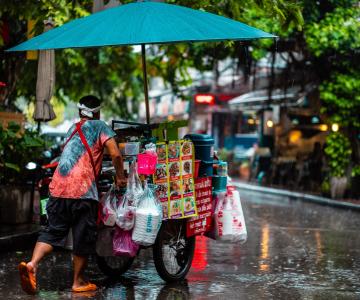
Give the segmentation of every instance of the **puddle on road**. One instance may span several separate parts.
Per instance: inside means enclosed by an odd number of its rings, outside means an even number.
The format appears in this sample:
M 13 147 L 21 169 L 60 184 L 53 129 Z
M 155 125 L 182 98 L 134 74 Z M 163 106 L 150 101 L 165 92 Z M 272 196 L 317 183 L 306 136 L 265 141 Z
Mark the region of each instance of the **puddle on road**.
M 16 267 L 19 261 L 30 257 L 30 251 L 15 253 L 0 254 L 0 299 L 150 299 L 224 299 L 228 300 L 235 299 L 360 299 L 360 240 L 357 235 L 360 224 L 360 218 L 358 214 L 330 208 L 299 203 L 282 205 L 275 205 L 278 200 L 273 199 L 268 203 L 262 198 L 256 198 L 253 205 L 253 195 L 243 195 L 244 209 L 248 225 L 249 238 L 246 244 L 239 246 L 198 237 L 193 266 L 185 282 L 170 284 L 165 284 L 156 273 L 149 249 L 136 259 L 132 268 L 125 276 L 116 281 L 111 281 L 101 274 L 94 260 L 90 262 L 88 275 L 102 288 L 98 291 L 87 295 L 75 295 L 70 292 L 72 274 L 70 252 L 61 252 L 47 258 L 41 266 L 38 281 L 40 292 L 34 297 L 28 297 L 20 290 Z

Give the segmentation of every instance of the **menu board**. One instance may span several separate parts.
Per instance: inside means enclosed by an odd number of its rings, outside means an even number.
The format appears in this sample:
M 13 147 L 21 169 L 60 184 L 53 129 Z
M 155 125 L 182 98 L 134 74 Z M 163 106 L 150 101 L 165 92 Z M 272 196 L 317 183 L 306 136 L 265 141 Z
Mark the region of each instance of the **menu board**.
M 186 235 L 188 237 L 206 232 L 211 230 L 212 222 L 212 177 L 205 177 L 203 178 L 197 178 L 195 181 L 195 186 L 196 204 L 198 212 L 198 216 L 190 218 L 187 222 L 187 230 Z
M 194 169 L 194 154 L 192 142 L 180 140 L 178 141 L 170 141 L 167 143 L 162 142 L 156 144 L 157 149 L 158 161 L 154 178 L 154 182 L 157 186 L 156 193 L 162 204 L 163 210 L 163 215 L 165 219 L 174 219 L 191 217 L 197 215 L 194 187 L 193 171 Z

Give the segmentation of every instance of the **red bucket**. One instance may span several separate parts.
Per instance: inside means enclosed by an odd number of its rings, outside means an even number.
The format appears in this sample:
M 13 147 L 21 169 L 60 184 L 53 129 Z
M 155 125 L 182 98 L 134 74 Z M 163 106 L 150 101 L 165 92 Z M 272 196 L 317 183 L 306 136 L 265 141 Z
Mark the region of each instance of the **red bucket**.
M 194 174 L 194 178 L 198 178 L 200 165 L 201 161 L 202 160 L 195 160 L 195 167 Z

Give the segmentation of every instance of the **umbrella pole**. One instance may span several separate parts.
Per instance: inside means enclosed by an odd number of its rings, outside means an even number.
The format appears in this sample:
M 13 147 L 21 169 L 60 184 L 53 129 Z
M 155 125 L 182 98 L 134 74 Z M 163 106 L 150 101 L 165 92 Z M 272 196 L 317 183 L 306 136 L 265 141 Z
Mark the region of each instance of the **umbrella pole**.
M 146 63 L 146 59 L 145 44 L 141 44 L 142 56 L 143 77 L 144 83 L 144 93 L 145 97 L 146 113 L 146 120 L 147 124 L 150 124 L 150 112 L 149 107 L 148 88 L 147 74 Z

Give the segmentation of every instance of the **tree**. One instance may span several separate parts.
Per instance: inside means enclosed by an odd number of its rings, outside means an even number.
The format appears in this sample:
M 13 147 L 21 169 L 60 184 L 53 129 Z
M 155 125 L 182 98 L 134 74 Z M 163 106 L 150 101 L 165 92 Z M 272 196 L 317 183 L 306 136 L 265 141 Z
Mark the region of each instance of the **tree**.
M 360 71 L 359 67 L 360 61 L 360 24 L 359 20 L 360 14 L 360 7 L 358 1 L 354 0 L 333 0 L 321 1 L 316 3 L 310 0 L 305 2 L 305 6 L 308 2 L 312 2 L 312 10 L 307 16 L 309 21 L 305 27 L 305 36 L 308 48 L 312 55 L 312 60 L 313 68 L 318 74 L 320 95 L 322 102 L 322 112 L 327 114 L 330 121 L 339 124 L 344 137 L 349 140 L 348 149 L 352 154 L 352 166 L 360 165 L 360 143 L 359 139 L 360 129 Z M 343 139 L 339 138 L 335 139 L 341 135 L 330 135 L 327 141 L 333 144 L 336 142 L 343 144 Z
M 113 113 L 125 117 L 130 117 L 129 113 L 126 108 L 126 100 L 137 102 L 142 98 L 142 84 L 140 57 L 133 53 L 131 47 L 107 47 L 109 48 L 76 50 L 70 49 L 56 52 L 56 66 L 57 70 L 56 97 L 64 100 L 68 99 L 75 100 L 81 95 L 87 93 L 96 94 L 105 100 L 105 107 L 111 109 Z M 194 67 L 200 70 L 213 69 L 218 60 L 229 55 L 239 57 L 239 53 L 244 53 L 244 46 L 237 42 L 234 48 L 231 43 L 214 43 L 216 44 L 172 45 L 155 46 L 151 48 L 152 54 L 149 58 L 149 74 L 155 76 L 160 76 L 177 92 L 181 86 L 189 84 L 191 80 L 187 73 L 188 67 Z M 199 1 L 191 0 L 182 0 L 176 1 L 170 0 L 166 2 L 188 6 L 197 9 L 202 9 L 239 20 L 262 29 L 277 33 L 283 26 L 287 28 L 298 27 L 302 25 L 301 11 L 297 1 L 273 0 L 220 0 L 203 0 Z M 92 0 L 43 0 L 39 1 L 23 0 L 0 0 L 0 17 L 3 29 L 10 24 L 10 39 L 2 39 L 3 50 L 16 44 L 26 39 L 26 28 L 27 20 L 32 19 L 36 20 L 35 35 L 42 32 L 42 21 L 51 16 L 58 26 L 72 19 L 88 15 L 92 6 Z M 36 61 L 26 61 L 24 53 L 9 54 L 1 51 L 0 59 L 2 63 L 1 67 L 0 80 L 7 83 L 7 88 L 0 90 L 0 101 L 3 107 L 13 109 L 16 98 L 23 95 L 28 101 L 34 101 L 35 94 L 36 70 L 37 65 Z M 257 43 L 258 47 L 268 46 L 270 42 Z M 166 52 L 166 59 L 158 54 Z M 126 4 L 131 0 L 121 1 Z

